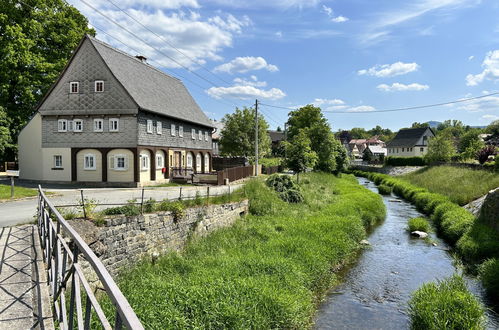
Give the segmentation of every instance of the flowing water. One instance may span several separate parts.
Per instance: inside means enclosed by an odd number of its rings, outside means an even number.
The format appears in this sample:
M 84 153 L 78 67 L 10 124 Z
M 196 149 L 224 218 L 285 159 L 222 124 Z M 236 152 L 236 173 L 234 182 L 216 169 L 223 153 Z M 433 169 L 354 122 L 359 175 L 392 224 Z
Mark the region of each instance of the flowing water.
M 449 276 L 462 270 L 457 268 L 446 244 L 432 233 L 432 238 L 437 247 L 421 239 L 411 238 L 406 229 L 409 218 L 423 216 L 409 203 L 393 195 L 383 197 L 387 212 L 386 220 L 373 230 L 368 239 L 371 244 L 360 256 L 356 263 L 344 272 L 344 283 L 335 288 L 321 305 L 318 312 L 315 325 L 317 329 L 408 329 L 410 324 L 407 309 L 407 304 L 411 293 L 424 283 Z M 465 276 L 470 290 L 487 306 L 484 290 L 478 281 L 471 277 Z M 492 329 L 499 329 L 499 315 L 488 309 L 487 314 L 487 328 Z M 359 182 L 372 191 L 377 192 L 376 185 L 367 179 L 359 178 Z

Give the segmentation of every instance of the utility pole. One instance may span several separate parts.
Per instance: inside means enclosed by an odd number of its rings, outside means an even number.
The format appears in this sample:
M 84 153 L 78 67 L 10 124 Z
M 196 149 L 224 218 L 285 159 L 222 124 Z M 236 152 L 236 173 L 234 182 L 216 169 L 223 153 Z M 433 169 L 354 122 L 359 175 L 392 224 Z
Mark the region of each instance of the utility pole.
M 256 98 L 255 107 L 255 166 L 255 174 L 257 177 L 259 173 L 258 172 L 258 101 Z

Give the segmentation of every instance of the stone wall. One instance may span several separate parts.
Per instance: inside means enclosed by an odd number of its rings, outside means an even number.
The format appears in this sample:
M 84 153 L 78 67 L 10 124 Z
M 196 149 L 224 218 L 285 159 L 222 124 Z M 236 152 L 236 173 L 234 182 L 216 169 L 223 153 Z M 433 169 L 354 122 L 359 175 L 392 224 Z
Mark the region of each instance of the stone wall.
M 217 205 L 212 205 L 186 209 L 183 218 L 176 219 L 171 212 L 162 212 L 137 216 L 116 216 L 106 219 L 106 224 L 101 227 L 95 226 L 92 222 L 79 220 L 68 221 L 73 228 L 78 232 L 101 260 L 111 275 L 115 278 L 123 268 L 135 263 L 142 258 L 164 253 L 181 250 L 190 239 L 207 235 L 217 229 L 230 226 L 242 215 L 248 212 L 248 200 L 240 202 Z M 98 279 L 89 271 L 88 264 L 85 270 L 86 275 L 91 283 Z
M 425 168 L 422 166 L 386 166 L 364 165 L 351 165 L 350 168 L 352 170 L 359 170 L 369 172 L 374 172 L 386 174 L 393 176 L 397 176 L 407 174 Z

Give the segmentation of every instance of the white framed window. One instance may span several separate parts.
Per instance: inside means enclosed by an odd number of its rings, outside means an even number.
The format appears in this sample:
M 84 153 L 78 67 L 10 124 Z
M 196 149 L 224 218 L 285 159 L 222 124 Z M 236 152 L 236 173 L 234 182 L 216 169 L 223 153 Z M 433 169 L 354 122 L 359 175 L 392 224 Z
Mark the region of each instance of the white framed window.
M 204 136 L 205 141 L 208 141 L 208 131 L 205 131 Z
M 79 93 L 79 82 L 70 82 L 70 93 Z
M 100 80 L 96 80 L 98 81 L 95 81 L 94 86 L 94 91 L 97 92 L 104 92 L 104 81 Z
M 162 155 L 156 155 L 156 168 L 159 169 L 163 168 L 164 166 L 164 159 Z
M 162 123 L 161 121 L 157 121 L 156 126 L 156 130 L 157 134 L 160 134 L 161 136 L 162 132 Z
M 109 131 L 112 132 L 118 132 L 119 130 L 119 118 L 110 118 L 109 121 Z
M 191 152 L 188 152 L 187 155 L 187 166 L 188 168 L 192 168 L 193 166 L 193 157 Z
M 58 122 L 58 132 L 67 132 L 67 120 L 65 119 L 59 119 Z
M 153 131 L 153 121 L 151 120 L 147 120 L 146 123 L 146 127 L 147 133 L 151 133 L 152 135 Z
M 94 119 L 94 132 L 103 132 L 103 119 L 97 118 L 99 119 Z
M 149 156 L 145 155 L 141 155 L 141 169 L 142 171 L 146 171 L 149 170 L 150 166 Z
M 183 126 L 179 126 L 179 137 L 183 137 Z
M 73 122 L 73 131 L 76 132 L 82 132 L 83 130 L 83 120 L 79 119 L 74 119 Z
M 193 127 L 193 129 L 191 129 L 191 133 L 192 139 L 195 139 L 196 137 L 196 131 Z
M 74 124 L 73 120 L 68 120 L 67 125 L 67 130 L 69 131 L 73 131 L 74 129 Z
M 198 133 L 198 139 L 201 140 L 202 140 L 203 135 L 201 130 L 199 130 Z
M 62 168 L 63 164 L 62 166 L 62 155 L 54 155 L 54 168 Z
M 109 165 L 109 168 L 118 171 L 124 171 L 128 169 L 128 158 L 126 155 L 118 154 L 116 155 L 110 156 L 108 161 Z
M 170 128 L 171 132 L 171 136 L 175 136 L 176 134 L 176 128 L 175 124 L 171 124 L 171 130 Z
M 84 170 L 96 170 L 96 156 L 93 154 L 85 154 L 84 157 L 84 162 L 83 166 Z

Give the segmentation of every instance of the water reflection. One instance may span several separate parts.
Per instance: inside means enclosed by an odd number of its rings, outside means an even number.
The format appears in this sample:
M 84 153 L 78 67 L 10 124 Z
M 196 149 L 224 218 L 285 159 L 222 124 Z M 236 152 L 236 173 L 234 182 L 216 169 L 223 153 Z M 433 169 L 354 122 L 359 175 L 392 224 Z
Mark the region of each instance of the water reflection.
M 421 239 L 411 238 L 406 229 L 408 219 L 415 217 L 422 216 L 411 204 L 395 196 L 383 196 L 387 211 L 387 216 L 383 224 L 374 229 L 368 238 L 372 246 L 363 252 L 355 265 L 345 271 L 343 284 L 336 288 L 321 305 L 316 320 L 316 329 L 402 329 L 409 328 L 409 319 L 407 313 L 407 304 L 411 293 L 424 283 L 452 275 L 456 270 L 452 257 L 448 251 L 448 246 L 433 234 L 431 236 L 437 247 Z M 470 289 L 481 298 L 485 295 L 479 282 L 472 278 L 467 278 Z M 489 310 L 488 317 L 488 328 L 493 329 L 499 329 L 499 316 Z M 376 186 L 365 178 L 359 178 L 359 182 L 371 190 L 377 192 Z

